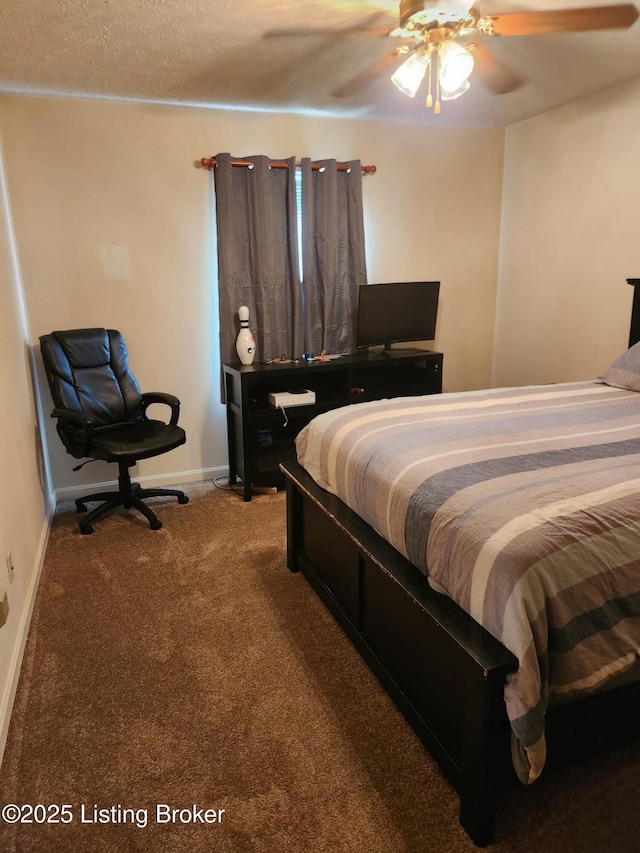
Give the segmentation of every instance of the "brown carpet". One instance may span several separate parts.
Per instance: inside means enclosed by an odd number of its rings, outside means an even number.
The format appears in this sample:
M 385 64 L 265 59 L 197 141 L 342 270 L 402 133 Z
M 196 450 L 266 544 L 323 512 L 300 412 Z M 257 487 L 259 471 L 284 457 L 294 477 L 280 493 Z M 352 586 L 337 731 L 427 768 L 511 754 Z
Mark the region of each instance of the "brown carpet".
M 314 853 L 353 851 L 359 853 L 455 853 L 476 850 L 457 821 L 458 799 L 372 675 L 302 577 L 285 569 L 284 495 L 261 495 L 245 505 L 237 495 L 201 485 L 187 488 L 192 497 L 188 506 L 159 502 L 163 528 L 155 533 L 134 515 L 114 515 L 97 523 L 94 536 L 79 535 L 74 513 L 56 516 L 36 604 L 0 779 L 0 804 L 69 804 L 70 824 L 0 824 L 0 851 L 239 851 Z M 535 786 L 509 791 L 501 798 L 496 852 L 640 851 L 640 748 L 634 748 L 542 778 Z M 220 824 L 194 823 L 187 810 L 168 823 L 163 807 L 157 822 L 157 803 L 176 809 L 225 809 Z

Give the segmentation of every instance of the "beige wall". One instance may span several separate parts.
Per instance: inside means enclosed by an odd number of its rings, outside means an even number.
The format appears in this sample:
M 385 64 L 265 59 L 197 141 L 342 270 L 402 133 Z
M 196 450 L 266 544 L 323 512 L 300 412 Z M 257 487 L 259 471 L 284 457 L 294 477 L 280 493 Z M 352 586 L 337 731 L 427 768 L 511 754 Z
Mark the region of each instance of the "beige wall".
M 7 593 L 9 605 L 8 621 L 0 628 L 0 761 L 4 748 L 12 704 L 34 595 L 47 539 L 52 498 L 43 469 L 33 392 L 28 328 L 24 311 L 19 268 L 14 250 L 10 209 L 5 187 L 2 138 L 0 134 L 0 398 L 4 410 L 0 424 L 0 595 L 0 600 Z M 5 557 L 10 550 L 15 568 L 14 581 L 10 585 Z
M 141 462 L 135 475 L 173 482 L 208 477 L 227 467 L 225 413 L 219 402 L 217 378 L 214 218 L 211 174 L 193 165 L 202 157 L 226 150 L 237 156 L 263 152 L 273 157 L 296 156 L 356 158 L 379 167 L 376 175 L 363 180 L 369 281 L 434 278 L 442 281 L 440 317 L 436 345 L 445 352 L 444 383 L 448 390 L 483 387 L 490 383 L 499 236 L 504 132 L 498 129 L 421 128 L 365 121 L 108 102 L 5 97 L 0 100 L 8 181 L 32 338 L 55 329 L 98 325 L 119 328 L 126 336 L 133 369 L 143 390 L 165 390 L 179 395 L 188 443 L 170 454 Z M 64 453 L 47 418 L 53 484 L 63 495 L 77 485 L 113 479 L 113 472 L 102 462 L 72 474 L 73 459 Z
M 505 385 L 578 380 L 593 378 L 627 347 L 633 293 L 625 278 L 640 277 L 640 200 L 637 153 L 640 130 L 640 80 L 562 108 L 510 128 L 507 132 L 500 273 L 496 329 L 494 385 Z

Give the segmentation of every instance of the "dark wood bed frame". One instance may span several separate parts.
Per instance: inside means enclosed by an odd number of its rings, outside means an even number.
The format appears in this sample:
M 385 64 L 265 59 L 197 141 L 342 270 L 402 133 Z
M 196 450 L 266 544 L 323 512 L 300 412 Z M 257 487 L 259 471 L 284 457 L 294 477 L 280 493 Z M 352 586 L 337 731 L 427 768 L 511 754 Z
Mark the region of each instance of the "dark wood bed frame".
M 339 499 L 319 488 L 302 467 L 294 462 L 283 466 L 287 496 L 287 564 L 292 572 L 302 571 L 444 772 L 460 798 L 460 823 L 478 847 L 494 841 L 498 791 L 516 780 L 510 756 L 510 730 L 503 698 L 504 677 L 518 667 L 514 656 L 451 600 L 431 590 L 424 576 Z M 546 724 L 548 755 L 547 766 L 592 756 L 637 739 L 640 728 L 640 681 L 548 710 Z

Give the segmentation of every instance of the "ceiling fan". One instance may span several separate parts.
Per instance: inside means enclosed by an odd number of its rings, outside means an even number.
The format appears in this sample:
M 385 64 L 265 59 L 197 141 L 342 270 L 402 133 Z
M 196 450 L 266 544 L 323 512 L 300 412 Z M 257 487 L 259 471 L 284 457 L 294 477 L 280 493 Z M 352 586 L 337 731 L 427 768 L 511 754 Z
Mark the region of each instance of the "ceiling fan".
M 405 57 L 390 78 L 399 90 L 414 98 L 425 77 L 429 80 L 426 105 L 438 115 L 442 101 L 455 99 L 469 90 L 471 72 L 496 95 L 511 92 L 523 85 L 524 79 L 490 51 L 489 45 L 491 37 L 529 36 L 623 28 L 629 28 L 639 17 L 638 9 L 631 3 L 541 11 L 520 11 L 484 14 L 482 0 L 476 0 L 469 9 L 469 0 L 401 0 L 399 7 L 399 26 L 381 31 L 365 26 L 352 26 L 342 30 L 317 30 L 271 31 L 265 35 L 326 35 L 339 37 L 377 34 L 402 41 L 398 47 L 356 76 L 332 91 L 334 97 L 340 98 L 352 95 L 397 63 L 398 57 Z M 374 21 L 380 16 L 377 12 L 372 17 Z M 435 99 L 432 91 L 435 83 Z
M 392 56 L 405 55 L 404 61 L 391 77 L 392 82 L 406 95 L 414 97 L 424 78 L 428 76 L 427 108 L 433 107 L 436 114 L 440 113 L 440 101 L 456 99 L 470 88 L 469 78 L 475 66 L 482 81 L 495 93 L 502 94 L 515 90 L 523 83 L 522 78 L 494 56 L 483 42 L 472 40 L 480 37 L 525 36 L 631 27 L 640 14 L 633 4 L 536 11 L 527 11 L 484 14 L 481 0 L 467 9 L 467 3 L 443 0 L 400 0 L 399 26 L 387 33 L 391 37 L 407 40 Z M 336 95 L 348 95 L 350 87 L 347 83 Z M 432 93 L 432 84 L 435 79 L 435 100 Z

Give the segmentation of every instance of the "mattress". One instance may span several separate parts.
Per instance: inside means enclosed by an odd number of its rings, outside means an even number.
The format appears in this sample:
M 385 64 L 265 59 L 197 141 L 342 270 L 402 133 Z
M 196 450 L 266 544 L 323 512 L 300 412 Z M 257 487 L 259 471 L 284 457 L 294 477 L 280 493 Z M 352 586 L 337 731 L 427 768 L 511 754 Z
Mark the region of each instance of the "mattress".
M 634 665 L 640 652 L 640 394 L 591 381 L 395 399 L 352 405 L 317 416 L 297 437 L 297 458 L 320 486 L 335 494 L 423 572 L 434 589 L 449 596 L 517 656 L 520 666 L 505 684 L 505 703 L 512 729 L 514 765 L 521 780 L 530 783 L 539 775 L 545 763 L 544 715 L 550 700 L 565 701 L 599 689 Z

